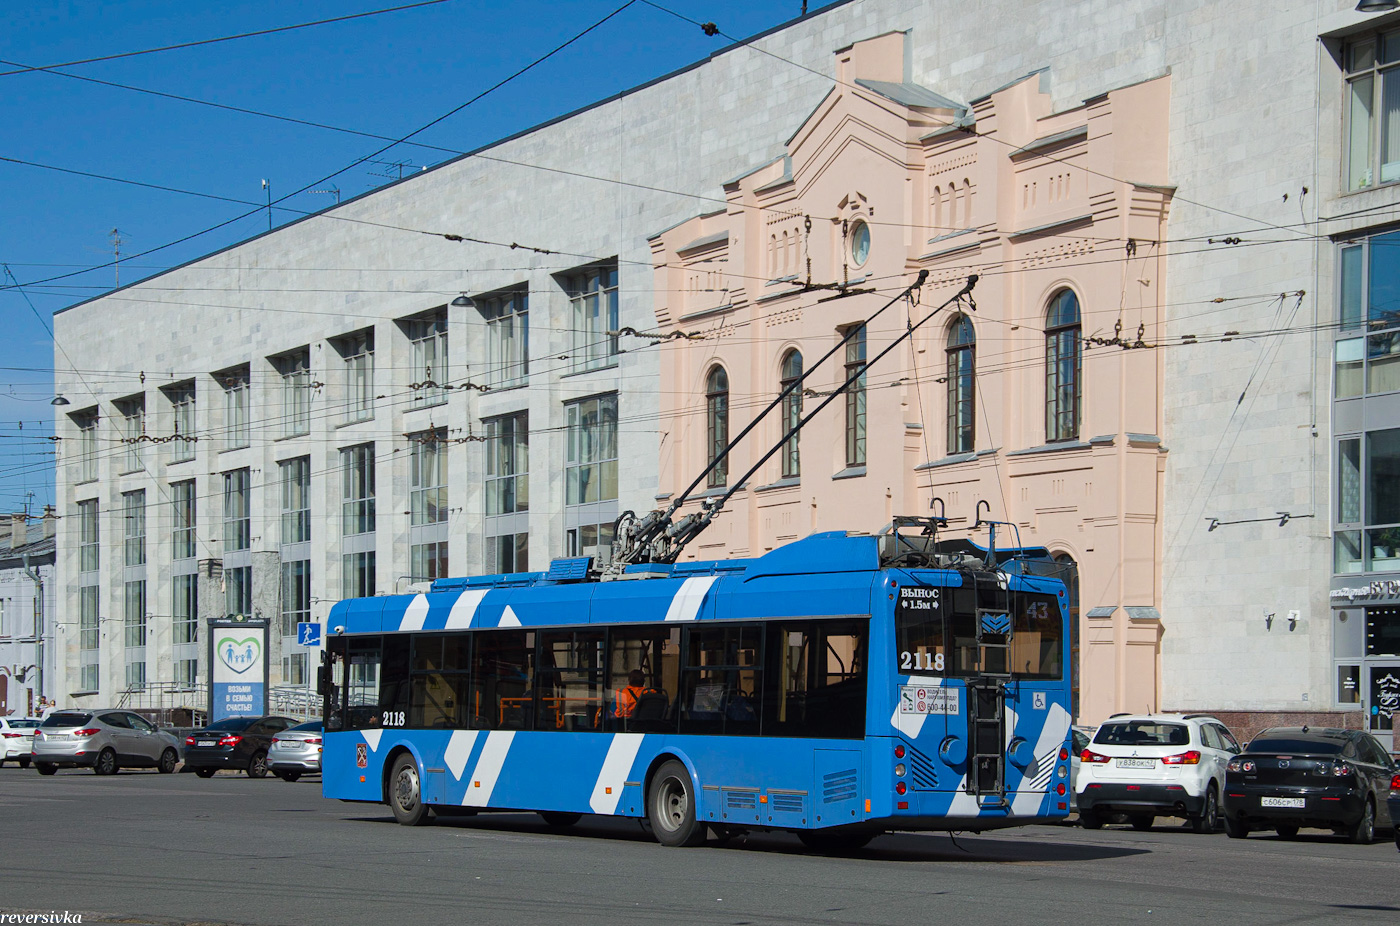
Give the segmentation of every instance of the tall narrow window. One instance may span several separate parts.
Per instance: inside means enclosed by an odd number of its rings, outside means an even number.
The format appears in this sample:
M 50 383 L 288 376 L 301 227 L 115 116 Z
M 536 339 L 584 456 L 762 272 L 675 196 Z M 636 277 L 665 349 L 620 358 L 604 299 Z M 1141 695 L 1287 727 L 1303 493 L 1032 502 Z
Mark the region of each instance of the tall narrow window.
M 223 549 L 225 553 L 248 550 L 251 545 L 250 470 L 245 468 L 224 473 L 224 504 Z
M 1346 89 L 1345 111 L 1346 123 L 1344 162 L 1346 189 L 1353 191 L 1400 180 L 1400 67 L 1400 30 L 1369 35 L 1349 43 L 1345 53 Z
M 951 454 L 972 452 L 975 444 L 975 332 L 968 316 L 961 316 L 949 327 L 947 357 L 947 452 Z
M 447 487 L 447 457 L 446 430 L 440 430 L 414 435 L 411 445 L 410 525 L 417 526 L 440 523 L 447 520 L 448 510 Z
M 78 502 L 79 522 L 79 571 L 83 573 L 97 573 L 100 564 L 99 545 L 99 503 L 97 498 Z
M 224 422 L 224 449 L 241 449 L 249 446 L 251 430 L 249 403 L 250 399 L 250 376 L 248 367 L 244 366 L 217 375 L 224 392 L 225 411 Z
M 616 361 L 618 346 L 617 336 L 609 333 L 618 330 L 618 271 L 614 262 L 606 266 L 591 268 L 569 275 L 565 284 L 571 301 L 572 327 L 572 347 L 570 358 L 573 371 L 591 370 L 613 365 Z
M 281 532 L 280 544 L 285 545 L 308 542 L 311 538 L 310 499 L 310 457 L 299 457 L 279 463 L 281 487 Z
M 484 421 L 486 435 L 486 572 L 491 573 L 521 572 L 528 569 L 529 454 L 529 421 L 527 411 L 488 419 Z
M 98 478 L 98 444 L 97 440 L 98 414 L 95 409 L 71 417 L 78 430 L 77 472 L 75 482 L 79 483 L 93 481 Z
M 310 416 L 312 392 L 312 379 L 310 369 L 310 348 L 302 348 L 273 359 L 274 365 L 281 378 L 282 404 L 282 437 L 290 437 L 308 434 L 310 430 Z
M 172 622 L 173 638 L 172 655 L 174 663 L 176 685 L 180 687 L 193 687 L 197 680 L 198 655 L 195 646 L 198 641 L 198 576 L 194 574 L 182 574 L 173 576 L 172 589 Z
M 528 377 L 528 291 L 522 288 L 480 298 L 476 303 L 487 325 L 487 353 L 486 384 L 494 388 L 504 388 L 526 384 Z
M 796 427 L 802 416 L 802 395 L 800 389 L 795 389 L 783 399 L 781 414 L 781 425 L 784 435 Z M 784 355 L 781 366 L 781 374 L 780 391 L 785 391 L 802 377 L 802 357 L 799 351 L 792 349 Z M 799 434 L 795 433 L 785 443 L 782 452 L 782 476 L 787 478 L 800 476 Z
M 710 373 L 706 381 L 707 464 L 717 463 L 709 473 L 707 484 L 711 487 L 725 486 L 727 482 L 727 460 L 725 452 L 729 439 L 728 422 L 728 406 L 729 386 L 726 371 L 717 365 Z
M 342 558 L 343 594 L 344 598 L 371 597 L 375 594 L 376 553 L 372 551 L 344 554 Z
M 196 556 L 196 504 L 194 479 L 170 484 L 170 493 L 173 523 L 172 540 L 172 559 L 188 559 Z
M 124 547 L 124 560 L 123 565 L 128 567 L 146 565 L 146 529 L 145 490 L 123 493 Z
M 341 449 L 342 491 L 342 534 L 347 536 L 369 533 L 375 531 L 375 463 L 373 454 L 374 444 L 366 444 Z
M 145 579 L 125 582 L 124 593 L 124 639 L 126 659 L 126 690 L 142 690 L 146 683 L 146 649 L 147 639 L 146 584 Z
M 613 542 L 613 525 L 617 516 L 618 476 L 617 421 L 618 409 L 616 393 L 573 402 L 565 405 L 565 417 L 568 430 L 565 474 L 566 502 L 566 550 L 568 555 L 600 555 Z
M 372 419 L 374 414 L 374 329 L 367 329 L 355 334 L 336 339 L 333 344 L 343 360 L 344 370 L 344 421 L 348 423 Z
M 165 389 L 171 405 L 172 415 L 172 439 L 170 447 L 170 463 L 178 463 L 194 459 L 196 443 L 195 408 L 195 386 L 192 381 Z
M 297 637 L 297 624 L 310 621 L 311 596 L 310 591 L 310 562 L 305 559 L 281 563 L 281 574 L 282 596 L 280 620 L 280 632 L 285 637 Z
M 447 401 L 448 367 L 448 335 L 446 310 L 442 309 L 432 313 L 409 320 L 405 328 L 412 346 L 412 405 L 421 407 L 441 404 Z
M 125 473 L 141 471 L 144 467 L 142 448 L 143 440 L 146 436 L 145 411 L 145 400 L 144 395 L 117 402 L 117 408 L 122 417 L 122 442 L 124 446 L 124 453 L 122 459 L 122 471 Z
M 866 434 L 867 422 L 866 399 L 866 377 L 863 370 L 846 392 L 846 465 L 850 467 L 863 466 L 866 462 Z M 866 364 L 866 330 L 863 324 L 858 326 L 854 335 L 846 344 L 844 374 L 847 381 Z
M 1077 298 L 1071 290 L 1062 290 L 1051 301 L 1046 323 L 1046 438 L 1048 442 L 1074 440 L 1078 438 L 1080 422 L 1081 376 L 1081 343 L 1080 310 Z
M 410 479 L 410 573 L 416 581 L 429 581 L 446 577 L 448 573 L 448 543 L 446 531 L 448 515 L 447 456 L 446 429 L 410 435 L 411 458 Z
M 223 573 L 226 615 L 231 617 L 236 616 L 251 617 L 253 613 L 252 600 L 252 566 L 225 566 Z
M 100 682 L 100 588 L 95 584 L 79 586 L 79 640 L 80 662 L 80 690 L 88 692 L 97 692 Z

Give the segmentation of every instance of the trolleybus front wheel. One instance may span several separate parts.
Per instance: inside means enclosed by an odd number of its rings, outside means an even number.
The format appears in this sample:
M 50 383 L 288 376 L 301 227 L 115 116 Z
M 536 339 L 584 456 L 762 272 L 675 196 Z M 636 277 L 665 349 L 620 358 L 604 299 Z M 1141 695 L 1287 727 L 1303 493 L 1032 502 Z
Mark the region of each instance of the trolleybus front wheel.
M 415 760 L 406 752 L 395 761 L 389 781 L 388 793 L 388 802 L 398 823 L 407 826 L 418 826 L 428 821 L 429 809 L 422 801 L 421 781 Z
M 669 760 L 660 767 L 652 778 L 648 796 L 648 816 L 654 836 L 662 845 L 673 847 L 703 845 L 706 835 L 706 826 L 697 820 L 697 801 L 692 781 L 684 765 L 677 760 Z

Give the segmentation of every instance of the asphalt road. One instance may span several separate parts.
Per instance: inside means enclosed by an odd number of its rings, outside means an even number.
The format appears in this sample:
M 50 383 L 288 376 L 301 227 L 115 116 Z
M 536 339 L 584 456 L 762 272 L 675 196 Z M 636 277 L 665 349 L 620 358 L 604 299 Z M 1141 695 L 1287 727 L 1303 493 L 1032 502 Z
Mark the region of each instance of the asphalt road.
M 787 834 L 760 834 L 700 849 L 664 849 L 631 822 L 588 817 L 568 832 L 550 830 L 535 815 L 505 814 L 453 819 L 414 829 L 395 826 L 386 807 L 325 801 L 316 778 L 292 784 L 222 773 L 211 779 L 135 771 L 104 779 L 82 770 L 47 777 L 9 765 L 0 768 L 0 913 L 81 911 L 84 923 L 165 924 L 267 924 L 291 926 L 542 924 L 769 926 L 773 924 L 993 924 L 1058 922 L 1271 924 L 1400 922 L 1400 854 L 1389 834 L 1372 846 L 1352 846 L 1318 830 L 1293 841 L 1258 835 L 1242 841 L 1193 834 L 1169 820 L 1149 833 L 1116 826 L 1092 833 L 1072 826 L 1031 827 L 984 836 L 888 835 L 846 858 L 813 855 Z

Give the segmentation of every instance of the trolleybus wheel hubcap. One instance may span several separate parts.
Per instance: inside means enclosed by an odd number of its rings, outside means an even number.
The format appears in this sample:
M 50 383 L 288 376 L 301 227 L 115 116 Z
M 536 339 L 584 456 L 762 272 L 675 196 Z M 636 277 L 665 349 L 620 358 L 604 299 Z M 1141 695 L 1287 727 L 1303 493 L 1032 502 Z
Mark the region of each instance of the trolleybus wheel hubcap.
M 395 799 L 401 809 L 406 812 L 414 810 L 418 803 L 419 785 L 415 767 L 406 764 L 400 771 L 396 782 Z
M 658 818 L 670 830 L 679 829 L 685 822 L 688 810 L 689 796 L 683 783 L 674 778 L 667 778 L 662 784 L 658 792 Z

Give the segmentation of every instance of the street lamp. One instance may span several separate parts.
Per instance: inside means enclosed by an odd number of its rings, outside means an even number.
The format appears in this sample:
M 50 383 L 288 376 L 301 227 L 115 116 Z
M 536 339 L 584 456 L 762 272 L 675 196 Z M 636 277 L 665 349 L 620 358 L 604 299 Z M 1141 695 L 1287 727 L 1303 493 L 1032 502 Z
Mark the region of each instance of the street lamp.
M 463 291 L 459 296 L 453 299 L 450 304 L 454 307 L 463 308 L 472 307 L 474 304 L 471 298 Z M 1391 0 L 1392 3 L 1400 3 L 1400 0 Z
M 1400 7 L 1400 0 L 1360 0 L 1355 9 L 1357 12 L 1368 13 L 1376 13 L 1392 11 Z
M 66 406 L 71 404 L 70 400 L 66 399 L 62 394 L 58 394 L 52 399 L 50 404 L 53 406 Z

